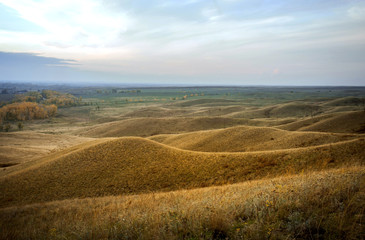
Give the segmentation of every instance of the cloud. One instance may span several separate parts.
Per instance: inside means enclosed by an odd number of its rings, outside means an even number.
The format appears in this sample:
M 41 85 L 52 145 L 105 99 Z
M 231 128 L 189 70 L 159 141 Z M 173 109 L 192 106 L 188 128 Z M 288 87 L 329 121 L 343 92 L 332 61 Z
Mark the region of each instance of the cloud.
M 365 6 L 355 6 L 353 7 L 349 8 L 347 12 L 349 16 L 353 19 L 358 20 L 365 20 Z
M 7 9 L 11 9 L 12 16 L 38 27 L 43 31 L 2 28 L 0 23 L 0 51 L 13 52 L 41 52 L 43 57 L 52 57 L 58 59 L 74 59 L 79 64 L 69 64 L 66 68 L 78 71 L 96 71 L 105 74 L 130 77 L 139 75 L 148 76 L 175 76 L 204 79 L 214 76 L 227 77 L 234 79 L 255 79 L 255 77 L 305 77 L 309 79 L 318 76 L 339 77 L 334 72 L 341 70 L 347 73 L 351 70 L 358 77 L 365 74 L 361 67 L 365 62 L 365 33 L 362 20 L 364 8 L 355 2 L 351 1 L 310 0 L 306 1 L 260 1 L 252 0 L 240 1 L 224 0 L 206 1 L 198 0 L 176 1 L 145 0 L 141 1 L 123 0 L 70 0 L 58 1 L 36 0 L 0 0 Z
M 21 0 L 17 1 L 7 0 L 1 0 L 0 2 L 10 8 L 14 9 L 21 18 L 38 26 L 45 29 L 46 33 L 43 36 L 45 42 L 58 42 L 62 44 L 69 44 L 81 46 L 102 46 L 115 40 L 120 34 L 128 29 L 130 22 L 126 14 L 122 12 L 114 13 L 105 9 L 99 1 L 74 0 L 54 1 L 33 1 Z
M 206 18 L 211 21 L 214 21 L 219 19 L 223 17 L 223 15 L 219 13 L 218 9 L 214 8 L 206 8 L 202 10 L 202 15 Z

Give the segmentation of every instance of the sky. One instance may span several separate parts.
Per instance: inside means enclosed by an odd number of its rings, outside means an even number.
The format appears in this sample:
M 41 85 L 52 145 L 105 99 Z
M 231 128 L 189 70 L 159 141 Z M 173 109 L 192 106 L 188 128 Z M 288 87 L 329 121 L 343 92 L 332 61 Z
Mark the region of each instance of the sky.
M 29 82 L 62 84 L 73 83 L 99 84 L 103 83 L 120 84 L 127 83 L 205 85 L 306 85 L 365 86 L 365 1 L 361 0 L 178 0 L 171 1 L 151 0 L 0 0 L 0 82 Z

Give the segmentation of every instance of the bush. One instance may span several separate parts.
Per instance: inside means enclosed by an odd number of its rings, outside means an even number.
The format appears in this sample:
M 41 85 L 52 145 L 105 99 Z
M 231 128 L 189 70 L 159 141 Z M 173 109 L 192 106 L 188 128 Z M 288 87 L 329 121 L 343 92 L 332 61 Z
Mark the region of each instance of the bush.
M 4 130 L 7 132 L 9 132 L 12 127 L 8 122 L 6 125 L 5 123 Z

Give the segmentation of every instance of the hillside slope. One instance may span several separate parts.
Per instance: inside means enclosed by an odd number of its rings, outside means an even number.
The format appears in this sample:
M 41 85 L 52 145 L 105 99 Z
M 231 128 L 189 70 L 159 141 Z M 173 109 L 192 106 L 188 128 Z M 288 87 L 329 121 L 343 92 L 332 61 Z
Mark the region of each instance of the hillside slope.
M 365 167 L 356 167 L 309 173 L 222 186 L 162 193 L 157 193 L 128 196 L 114 196 L 99 198 L 76 199 L 0 209 L 0 239 L 8 239 L 142 239 L 217 239 L 221 238 L 238 239 L 362 239 L 363 233 L 365 194 Z
M 334 134 L 313 132 L 295 132 L 282 130 L 274 128 L 260 127 L 239 126 L 224 129 L 214 130 L 210 130 L 179 134 L 158 135 L 150 137 L 150 139 L 167 145 L 187 150 L 209 152 L 242 152 L 257 151 L 274 150 L 294 148 L 313 146 L 332 143 L 357 138 L 357 135 Z
M 287 130 L 296 131 L 315 131 L 324 132 L 347 133 L 365 133 L 365 111 L 352 111 L 350 112 L 346 112 L 326 115 L 324 116 L 316 117 L 312 119 L 299 120 L 299 121 L 279 126 L 279 128 Z
M 90 138 L 80 137 L 63 134 L 61 135 L 38 133 L 31 131 L 22 131 L 20 132 L 0 132 L 0 164 L 6 165 L 10 165 L 22 163 L 47 155 L 53 151 L 57 151 L 74 145 L 93 140 Z
M 216 117 L 182 117 L 180 118 L 177 117 L 173 118 L 139 118 L 127 119 L 108 123 L 100 124 L 94 127 L 88 128 L 78 132 L 80 135 L 90 137 L 111 137 L 134 136 L 139 136 L 144 137 L 158 134 L 171 133 L 177 133 L 202 130 L 223 128 L 232 126 L 248 124 L 249 125 L 262 124 L 262 122 L 253 120 L 243 119 L 239 119 Z
M 271 176 L 276 176 L 289 172 L 298 172 L 308 170 L 329 168 L 352 164 L 365 163 L 365 143 L 364 139 L 353 140 L 316 147 L 310 147 L 297 150 L 283 150 L 246 153 L 208 153 L 185 151 L 174 148 L 143 138 L 128 137 L 108 141 L 72 152 L 65 156 L 45 161 L 43 163 L 0 178 L 0 207 L 38 202 L 75 198 L 93 197 L 124 194 L 131 194 L 201 187 L 231 183 Z

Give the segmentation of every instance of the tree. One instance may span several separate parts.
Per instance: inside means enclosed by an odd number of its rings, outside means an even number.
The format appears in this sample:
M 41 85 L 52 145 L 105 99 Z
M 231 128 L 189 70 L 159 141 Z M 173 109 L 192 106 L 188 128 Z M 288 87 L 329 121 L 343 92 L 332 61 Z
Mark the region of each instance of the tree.
M 4 130 L 7 132 L 9 132 L 12 127 L 10 124 L 11 123 L 7 123 L 6 125 L 5 123 Z
M 20 121 L 36 119 L 43 119 L 51 117 L 55 115 L 57 111 L 57 106 L 53 105 L 45 105 L 32 102 L 21 102 L 19 103 L 14 103 L 6 105 L 1 108 L 0 109 L 0 122 L 5 121 Z

